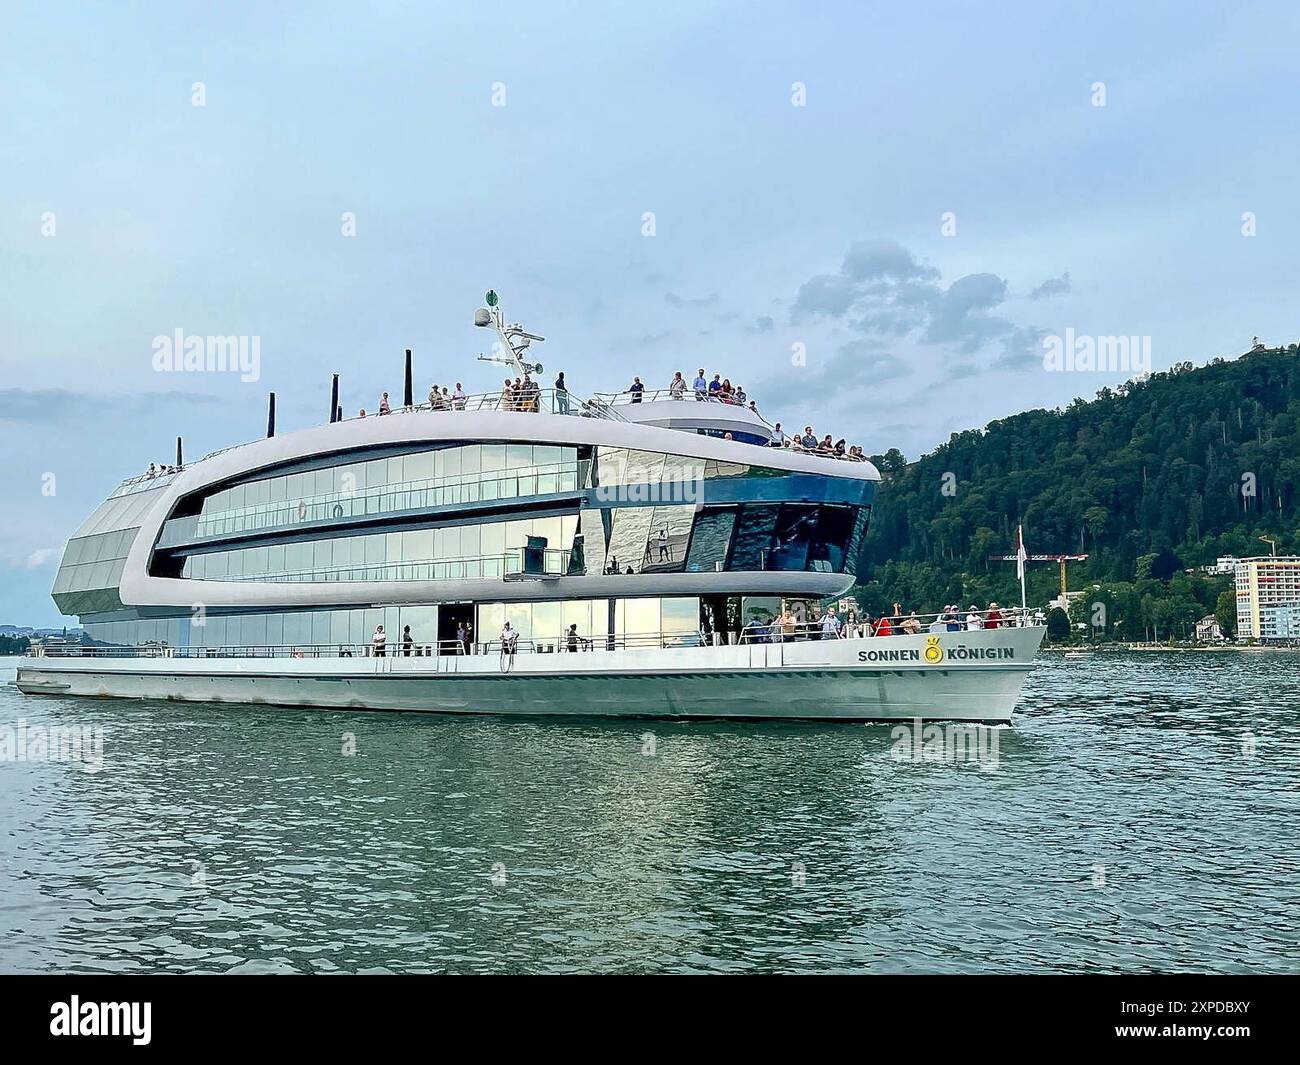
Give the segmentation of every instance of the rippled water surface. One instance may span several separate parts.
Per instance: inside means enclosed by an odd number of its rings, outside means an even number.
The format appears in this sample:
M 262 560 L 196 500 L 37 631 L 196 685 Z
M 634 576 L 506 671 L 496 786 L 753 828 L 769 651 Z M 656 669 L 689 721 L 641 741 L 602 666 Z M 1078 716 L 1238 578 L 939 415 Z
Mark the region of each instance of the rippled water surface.
M 1297 895 L 1300 882 L 1300 654 L 1049 657 L 1033 675 L 1014 727 L 999 731 L 996 764 L 897 761 L 890 726 L 515 721 L 25 697 L 13 687 L 12 658 L 0 665 L 0 725 L 102 725 L 105 762 L 97 773 L 73 763 L 0 762 L 0 969 L 7 971 L 1078 971 L 1300 971 Z

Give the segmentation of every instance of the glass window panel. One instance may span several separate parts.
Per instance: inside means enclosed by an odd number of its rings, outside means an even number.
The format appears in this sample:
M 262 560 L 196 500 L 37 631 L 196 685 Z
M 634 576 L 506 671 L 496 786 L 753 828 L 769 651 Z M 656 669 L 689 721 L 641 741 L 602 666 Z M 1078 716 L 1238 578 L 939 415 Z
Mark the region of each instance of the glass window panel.
M 501 471 L 505 469 L 506 463 L 506 446 L 502 444 L 481 444 L 482 454 L 482 471 Z
M 695 632 L 699 627 L 699 602 L 697 598 L 666 598 L 661 601 L 661 624 L 664 632 L 687 633 Z
M 547 601 L 533 604 L 532 621 L 533 639 L 555 646 L 557 650 L 562 636 L 562 604 L 557 601 Z
M 459 554 L 463 557 L 478 557 L 481 553 L 481 526 L 474 525 L 460 527 L 460 545 Z
M 460 448 L 461 460 L 461 475 L 477 474 L 481 471 L 482 453 L 481 445 L 474 444 Z
M 529 444 L 510 443 L 506 445 L 505 468 L 515 470 L 533 465 L 533 446 Z
M 661 630 L 660 599 L 635 599 L 625 600 L 624 633 L 629 634 L 640 634 L 657 633 Z
M 748 505 L 743 507 L 736 528 L 731 558 L 727 568 L 734 570 L 763 570 L 773 567 L 774 536 L 780 507 L 773 505 Z
M 687 572 L 706 572 L 715 570 L 725 564 L 738 512 L 734 509 L 705 510 L 696 516 L 687 554 L 686 566 Z
M 284 642 L 284 619 L 283 614 L 268 614 L 267 619 L 266 643 L 270 646 L 281 646 Z

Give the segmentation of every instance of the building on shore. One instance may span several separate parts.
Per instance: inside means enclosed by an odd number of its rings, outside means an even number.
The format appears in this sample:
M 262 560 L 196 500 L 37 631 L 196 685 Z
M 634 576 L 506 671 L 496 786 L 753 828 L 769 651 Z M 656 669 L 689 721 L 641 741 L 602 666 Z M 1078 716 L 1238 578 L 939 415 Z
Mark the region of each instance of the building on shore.
M 1223 635 L 1217 617 L 1213 614 L 1207 614 L 1197 622 L 1195 628 L 1195 637 L 1197 642 L 1208 643 L 1222 641 Z
M 1238 562 L 1235 571 L 1235 586 L 1237 613 L 1237 632 L 1239 637 L 1263 642 L 1290 641 L 1300 638 L 1300 555 L 1286 556 L 1265 556 L 1243 559 Z

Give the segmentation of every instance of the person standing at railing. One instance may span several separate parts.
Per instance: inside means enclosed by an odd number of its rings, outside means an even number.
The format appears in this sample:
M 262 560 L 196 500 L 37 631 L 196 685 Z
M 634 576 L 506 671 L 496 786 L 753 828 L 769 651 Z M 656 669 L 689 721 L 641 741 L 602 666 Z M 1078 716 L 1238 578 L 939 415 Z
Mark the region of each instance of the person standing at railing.
M 683 400 L 686 390 L 686 383 L 680 371 L 676 371 L 668 389 L 673 400 Z
M 466 395 L 463 389 L 462 383 L 456 382 L 455 390 L 452 394 L 452 405 L 453 409 L 463 411 L 466 405 Z
M 836 639 L 840 637 L 841 623 L 833 606 L 826 610 L 821 620 L 822 639 Z
M 748 401 L 748 397 L 744 391 L 743 386 L 737 385 L 734 395 L 734 401 L 737 405 L 744 406 Z
M 922 626 L 916 614 L 913 611 L 903 623 L 901 627 L 904 633 L 911 635 L 919 634 L 922 630 Z
M 372 637 L 372 652 L 375 657 L 386 657 L 386 636 L 383 624 L 377 626 Z
M 769 445 L 775 447 L 785 447 L 789 440 L 788 435 L 783 431 L 781 423 L 777 422 L 771 435 Z
M 458 625 L 456 640 L 456 655 L 463 655 L 467 654 L 467 650 L 469 634 L 465 622 L 461 621 Z
M 631 403 L 642 403 L 642 395 L 645 389 L 639 377 L 634 377 L 634 381 L 627 391 L 632 395 Z
M 527 412 L 538 413 L 540 406 L 540 388 L 526 372 L 523 379 L 522 386 L 524 404 L 522 409 Z
M 996 602 L 990 602 L 988 610 L 985 617 L 984 627 L 990 629 L 996 629 L 1002 626 L 1003 618 Z
M 410 657 L 411 655 L 414 642 L 409 625 L 404 627 L 401 640 L 402 646 L 402 653 L 404 657 Z
M 983 620 L 978 608 L 976 605 L 972 604 L 966 618 L 966 629 L 970 631 L 983 629 Z
M 569 653 L 577 653 L 579 650 L 581 639 L 578 634 L 577 627 L 577 623 L 572 623 L 566 635 L 567 649 Z
M 699 368 L 696 379 L 693 384 L 693 390 L 697 400 L 704 401 L 710 388 L 705 377 L 705 372 L 703 368 Z
M 513 409 L 513 386 L 511 381 L 507 377 L 504 381 L 501 395 L 500 408 L 503 411 L 509 411 Z
M 811 426 L 806 426 L 802 437 L 798 438 L 798 443 L 804 448 L 810 450 L 816 449 L 818 442 L 814 434 Z
M 502 653 L 505 655 L 513 656 L 516 650 L 518 638 L 518 632 L 512 628 L 511 624 L 507 619 L 500 636 Z
M 379 415 L 386 415 L 391 413 L 391 408 L 389 398 L 389 392 L 383 392 L 379 403 L 379 407 L 378 411 Z
M 564 371 L 560 371 L 554 383 L 556 412 L 562 414 L 570 414 L 569 397 Z
M 708 393 L 711 398 L 719 397 L 723 387 L 720 374 L 715 373 L 713 378 L 708 385 Z

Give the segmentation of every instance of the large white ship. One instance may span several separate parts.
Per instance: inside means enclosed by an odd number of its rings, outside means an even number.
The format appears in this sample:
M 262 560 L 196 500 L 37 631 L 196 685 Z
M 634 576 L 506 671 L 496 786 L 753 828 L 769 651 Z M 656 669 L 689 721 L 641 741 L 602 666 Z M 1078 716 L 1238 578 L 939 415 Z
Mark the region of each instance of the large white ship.
M 1009 721 L 1044 629 L 1011 625 L 842 639 L 805 624 L 824 602 L 848 591 L 880 474 L 861 457 L 772 445 L 772 427 L 751 407 L 687 388 L 581 397 L 563 388 L 540 388 L 528 348 L 541 338 L 505 321 L 491 292 L 474 324 L 496 330 L 499 355 L 522 389 L 411 403 L 409 357 L 406 400 L 388 412 L 344 419 L 333 397 L 329 424 L 256 441 L 124 481 L 69 540 L 51 593 L 63 613 L 77 616 L 94 643 L 40 651 L 19 661 L 17 683 L 22 692 L 354 709 L 520 714 L 871 720 L 920 718 L 996 722 Z

